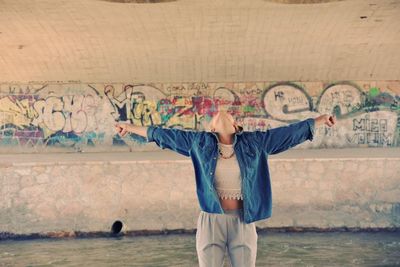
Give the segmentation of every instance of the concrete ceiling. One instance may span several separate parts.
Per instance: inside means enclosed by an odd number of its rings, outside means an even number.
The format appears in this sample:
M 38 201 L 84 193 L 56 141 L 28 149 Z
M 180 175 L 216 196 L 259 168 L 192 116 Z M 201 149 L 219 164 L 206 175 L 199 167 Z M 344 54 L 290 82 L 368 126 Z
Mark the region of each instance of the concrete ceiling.
M 327 3 L 304 4 L 314 0 L 196 0 L 160 1 L 163 3 L 122 3 L 130 0 L 40 0 L 35 1 L 21 0 L 0 0 L 0 82 L 50 81 L 117 82 L 249 81 L 274 81 L 287 80 L 304 81 L 339 80 L 400 80 L 400 0 L 374 0 L 318 1 Z

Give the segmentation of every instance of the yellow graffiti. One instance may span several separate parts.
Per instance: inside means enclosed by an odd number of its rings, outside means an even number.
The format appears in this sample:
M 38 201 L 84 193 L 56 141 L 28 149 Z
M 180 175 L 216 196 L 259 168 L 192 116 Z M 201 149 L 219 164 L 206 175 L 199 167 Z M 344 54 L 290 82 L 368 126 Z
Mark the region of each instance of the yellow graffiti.
M 171 126 L 179 125 L 183 127 L 183 128 L 192 129 L 196 129 L 195 120 L 195 116 L 194 114 L 192 115 L 186 115 L 183 117 L 174 116 L 170 118 L 167 122 L 166 126 L 170 127 Z
M 30 125 L 32 120 L 38 114 L 35 110 L 30 107 L 29 103 L 29 99 L 18 100 L 12 101 L 9 97 L 5 97 L 0 99 L 0 125 L 11 124 L 22 128 Z
M 135 105 L 132 111 L 128 113 L 128 119 L 130 119 L 134 125 L 138 125 L 149 126 L 153 124 L 161 124 L 161 117 L 159 113 L 156 108 L 157 104 L 155 103 L 157 102 L 144 100 L 144 101 L 137 103 L 135 103 Z

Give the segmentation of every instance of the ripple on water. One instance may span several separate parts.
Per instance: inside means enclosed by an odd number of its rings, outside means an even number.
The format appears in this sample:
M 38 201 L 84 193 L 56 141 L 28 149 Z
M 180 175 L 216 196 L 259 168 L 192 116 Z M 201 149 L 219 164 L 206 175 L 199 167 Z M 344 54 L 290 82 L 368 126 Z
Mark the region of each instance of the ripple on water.
M 0 266 L 128 266 L 198 266 L 195 243 L 195 235 L 172 235 L 110 238 L 58 240 L 0 241 Z M 393 266 L 400 265 L 400 233 L 261 233 L 258 239 L 257 266 L 375 266 L 380 265 Z

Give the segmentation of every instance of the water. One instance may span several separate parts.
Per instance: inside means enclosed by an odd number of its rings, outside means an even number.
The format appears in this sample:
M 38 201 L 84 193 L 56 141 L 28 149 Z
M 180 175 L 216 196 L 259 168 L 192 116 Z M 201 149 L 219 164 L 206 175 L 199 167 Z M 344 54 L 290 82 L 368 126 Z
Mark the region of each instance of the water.
M 40 240 L 18 241 L 0 241 L 0 266 L 122 266 L 198 266 L 195 245 L 195 235 L 177 235 L 147 236 L 111 238 Z M 400 266 L 400 233 L 259 233 L 257 257 L 257 266 Z M 224 266 L 229 266 L 229 260 L 226 261 Z

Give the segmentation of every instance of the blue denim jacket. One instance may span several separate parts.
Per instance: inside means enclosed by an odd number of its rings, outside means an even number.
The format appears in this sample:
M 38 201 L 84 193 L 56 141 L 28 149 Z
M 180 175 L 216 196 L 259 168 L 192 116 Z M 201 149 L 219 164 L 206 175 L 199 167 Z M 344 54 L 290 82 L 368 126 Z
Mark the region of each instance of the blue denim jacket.
M 272 213 L 272 204 L 271 185 L 268 164 L 268 155 L 282 152 L 307 140 L 313 141 L 315 121 L 312 117 L 302 121 L 264 131 L 243 131 L 242 127 L 238 132 L 234 134 L 234 148 L 239 165 L 242 179 L 242 188 L 244 219 L 245 223 L 251 223 L 263 219 L 269 218 Z M 218 135 L 212 132 L 202 131 L 185 130 L 170 128 L 163 128 L 159 126 L 149 126 L 147 130 L 147 141 L 150 142 L 154 141 L 161 149 L 167 148 L 191 158 L 194 168 L 196 183 L 196 191 L 201 210 L 211 213 L 224 213 L 216 191 L 214 187 L 214 176 L 218 155 Z

